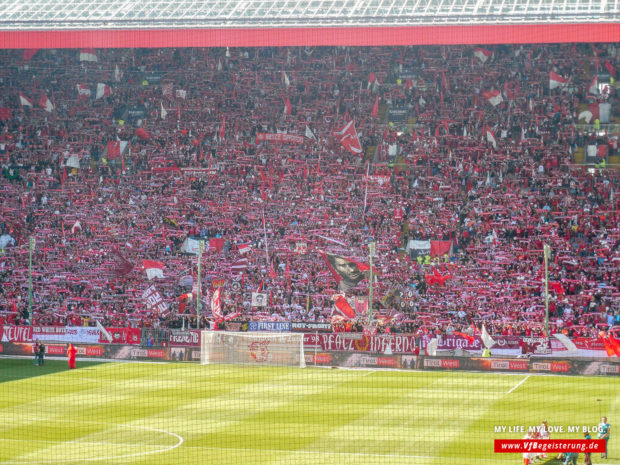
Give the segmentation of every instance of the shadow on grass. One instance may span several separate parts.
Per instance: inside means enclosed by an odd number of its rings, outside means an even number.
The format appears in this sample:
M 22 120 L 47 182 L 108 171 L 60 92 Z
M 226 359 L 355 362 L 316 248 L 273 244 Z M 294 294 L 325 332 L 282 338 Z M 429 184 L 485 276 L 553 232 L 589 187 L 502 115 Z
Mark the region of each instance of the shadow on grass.
M 0 361 L 0 383 L 25 379 L 61 372 L 69 370 L 67 361 L 51 360 L 45 360 L 44 366 L 33 366 L 33 359 L 8 359 L 2 358 Z M 77 369 L 86 368 L 95 365 L 99 365 L 104 362 L 93 362 L 85 361 L 77 363 Z

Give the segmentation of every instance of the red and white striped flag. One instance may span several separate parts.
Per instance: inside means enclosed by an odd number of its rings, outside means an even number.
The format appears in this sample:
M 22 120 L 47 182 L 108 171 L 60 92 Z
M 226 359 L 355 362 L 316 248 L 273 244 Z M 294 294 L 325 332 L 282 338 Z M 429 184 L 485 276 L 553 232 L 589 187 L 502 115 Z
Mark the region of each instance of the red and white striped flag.
M 109 96 L 111 94 L 111 90 L 109 86 L 103 83 L 98 83 L 97 86 L 95 99 L 98 99 Z
M 44 94 L 43 93 L 39 101 L 39 106 L 43 108 L 46 111 L 50 113 L 54 110 L 54 106 L 50 99 Z
M 501 92 L 498 90 L 493 91 L 483 92 L 483 98 L 485 98 L 491 105 L 496 106 L 503 102 L 503 98 Z
M 237 273 L 245 271 L 248 267 L 248 259 L 244 257 L 234 262 L 231 266 L 231 270 L 233 273 Z
M 222 311 L 220 293 L 222 289 L 218 287 L 214 292 L 211 299 L 211 310 L 213 318 L 217 321 L 221 321 L 224 317 Z
M 482 63 L 486 63 L 487 60 L 492 56 L 492 52 L 486 49 L 478 47 L 474 51 L 474 56 L 479 59 Z
M 33 103 L 32 100 L 27 97 L 20 92 L 19 95 L 20 106 L 26 106 L 33 107 Z
M 245 243 L 243 244 L 239 244 L 237 247 L 240 254 L 244 254 L 248 253 L 251 249 L 251 245 L 249 243 Z
M 163 271 L 164 265 L 162 262 L 153 260 L 143 260 L 143 266 L 147 275 L 147 278 L 150 280 L 154 278 L 164 278 Z
M 95 50 L 91 48 L 87 49 L 81 49 L 79 53 L 79 60 L 80 62 L 84 61 L 89 62 L 97 62 L 98 60 Z
M 559 75 L 552 71 L 551 71 L 549 75 L 549 87 L 550 89 L 554 89 L 558 87 L 562 87 L 566 85 L 568 81 L 569 80 Z

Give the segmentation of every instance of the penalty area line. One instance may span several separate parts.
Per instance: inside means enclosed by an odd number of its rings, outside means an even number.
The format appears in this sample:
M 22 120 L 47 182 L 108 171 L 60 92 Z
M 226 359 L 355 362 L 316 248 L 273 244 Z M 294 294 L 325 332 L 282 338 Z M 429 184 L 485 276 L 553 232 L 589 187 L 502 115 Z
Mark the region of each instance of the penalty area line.
M 507 392 L 506 394 L 510 394 L 514 391 L 528 379 L 532 375 L 528 375 L 520 381 Z

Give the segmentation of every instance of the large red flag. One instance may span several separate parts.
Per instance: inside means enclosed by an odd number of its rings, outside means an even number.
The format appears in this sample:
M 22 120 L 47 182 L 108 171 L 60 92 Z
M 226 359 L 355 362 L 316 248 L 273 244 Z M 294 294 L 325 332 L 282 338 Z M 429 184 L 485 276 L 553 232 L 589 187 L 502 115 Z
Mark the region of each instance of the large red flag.
M 351 153 L 358 154 L 362 153 L 362 149 L 357 132 L 356 132 L 353 119 L 340 129 L 333 132 L 332 135 L 338 139 L 345 149 L 351 152 Z

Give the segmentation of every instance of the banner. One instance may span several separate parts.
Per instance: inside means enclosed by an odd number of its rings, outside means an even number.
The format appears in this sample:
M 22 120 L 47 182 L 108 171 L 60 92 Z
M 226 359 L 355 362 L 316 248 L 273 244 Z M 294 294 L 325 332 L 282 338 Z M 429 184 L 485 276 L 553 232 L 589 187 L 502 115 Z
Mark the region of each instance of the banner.
M 416 258 L 419 256 L 423 256 L 430 255 L 431 247 L 431 240 L 416 240 L 410 239 L 406 247 L 406 251 L 410 256 L 412 258 Z
M 200 347 L 200 330 L 188 330 L 184 331 L 180 330 L 171 330 L 169 336 L 169 342 L 170 346 L 183 346 Z
M 97 328 L 80 326 L 76 327 L 69 326 L 65 327 L 34 326 L 32 336 L 33 340 L 62 342 L 73 343 L 98 343 L 101 337 L 100 330 Z
M 263 331 L 286 332 L 291 331 L 291 322 L 258 322 L 254 321 L 248 323 L 248 331 Z
M 299 145 L 303 144 L 306 139 L 305 137 L 297 135 L 286 134 L 280 133 L 257 133 L 255 141 L 257 145 L 258 144 L 263 141 L 275 142 L 279 144 L 284 143 L 289 143 Z
M 267 304 L 267 294 L 265 293 L 252 292 L 251 299 L 251 303 L 252 307 L 265 307 Z
M 362 352 L 404 354 L 410 354 L 416 352 L 416 337 L 412 335 L 404 335 L 398 334 L 367 336 L 361 333 L 331 333 L 327 334 L 304 334 L 304 345 L 307 347 L 318 347 L 322 350 L 331 351 Z
M 33 333 L 32 326 L 10 326 L 6 325 L 0 327 L 0 342 L 31 342 Z
M 552 353 L 552 349 L 548 338 L 540 337 L 523 337 L 521 340 L 522 354 L 527 355 L 535 355 L 550 354 Z
M 331 323 L 323 323 L 301 322 L 291 322 L 291 330 L 297 332 L 332 332 L 333 329 Z

